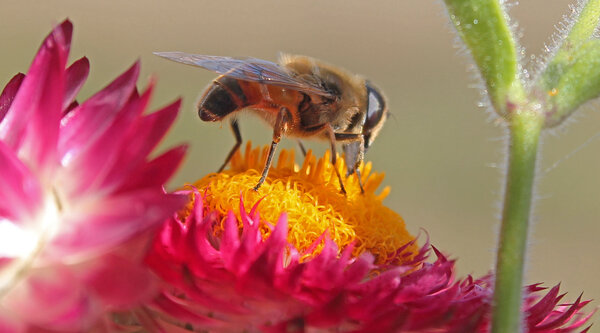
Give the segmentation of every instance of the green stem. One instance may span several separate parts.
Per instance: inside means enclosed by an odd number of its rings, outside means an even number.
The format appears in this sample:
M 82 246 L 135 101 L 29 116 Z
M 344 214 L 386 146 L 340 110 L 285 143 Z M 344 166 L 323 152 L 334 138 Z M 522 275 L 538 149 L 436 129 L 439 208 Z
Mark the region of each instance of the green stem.
M 521 293 L 529 222 L 535 173 L 536 159 L 540 134 L 543 124 L 543 117 L 532 108 L 519 112 L 515 112 L 512 116 L 509 123 L 511 131 L 507 179 L 499 246 L 497 257 L 492 328 L 492 333 L 513 333 L 521 331 Z

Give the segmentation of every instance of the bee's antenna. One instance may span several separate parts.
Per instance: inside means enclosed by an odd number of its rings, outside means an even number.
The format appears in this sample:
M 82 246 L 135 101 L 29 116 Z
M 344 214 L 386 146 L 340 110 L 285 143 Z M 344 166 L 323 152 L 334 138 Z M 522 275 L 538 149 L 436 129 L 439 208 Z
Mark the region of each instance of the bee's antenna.
M 391 117 L 394 121 L 395 125 L 398 126 L 399 124 L 397 119 L 394 113 L 393 113 L 389 111 L 387 113 L 387 117 Z

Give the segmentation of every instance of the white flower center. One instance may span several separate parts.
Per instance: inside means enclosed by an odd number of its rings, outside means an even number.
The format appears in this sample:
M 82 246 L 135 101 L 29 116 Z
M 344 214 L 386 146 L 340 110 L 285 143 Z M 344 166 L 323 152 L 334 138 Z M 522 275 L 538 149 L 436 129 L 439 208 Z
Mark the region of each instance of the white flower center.
M 18 224 L 5 218 L 0 220 L 0 258 L 13 259 L 0 267 L 0 298 L 13 287 L 20 277 L 26 274 L 27 270 L 33 266 L 37 256 L 43 249 L 46 243 L 60 228 L 61 203 L 54 191 L 47 191 L 44 200 L 43 207 L 32 221 L 22 221 Z

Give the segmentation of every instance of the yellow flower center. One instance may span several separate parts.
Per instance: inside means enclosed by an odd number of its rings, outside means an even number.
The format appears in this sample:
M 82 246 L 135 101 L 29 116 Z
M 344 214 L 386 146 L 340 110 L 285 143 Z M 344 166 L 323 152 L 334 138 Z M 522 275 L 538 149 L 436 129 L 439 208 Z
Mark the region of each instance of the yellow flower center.
M 374 255 L 378 264 L 389 263 L 399 264 L 408 260 L 412 257 L 408 252 L 417 253 L 417 243 L 408 245 L 401 255 L 396 250 L 415 239 L 407 232 L 403 218 L 381 203 L 389 193 L 389 187 L 385 187 L 379 194 L 374 193 L 384 178 L 383 173 L 371 173 L 371 162 L 360 166 L 363 186 L 365 193 L 361 193 L 356 174 L 346 177 L 342 176 L 347 194 L 340 193 L 340 186 L 328 152 L 318 161 L 309 150 L 301 167 L 296 165 L 293 151 L 282 150 L 278 160 L 270 169 L 267 179 L 257 193 L 252 189 L 257 183 L 266 161 L 268 147 L 252 149 L 248 142 L 244 155 L 238 150 L 231 160 L 230 169 L 217 173 L 209 174 L 193 184 L 202 193 L 206 193 L 205 205 L 211 209 L 221 212 L 224 220 L 227 212 L 232 211 L 239 217 L 240 194 L 242 196 L 247 212 L 262 197 L 258 210 L 261 216 L 261 223 L 275 223 L 282 212 L 287 212 L 289 228 L 288 241 L 300 251 L 307 251 L 324 232 L 342 249 L 354 242 L 354 256 L 367 250 Z M 344 176 L 346 168 L 342 157 L 335 166 Z M 271 229 L 265 224 L 261 229 L 265 238 L 269 235 Z M 313 253 L 307 253 L 304 257 L 310 257 L 321 250 L 323 244 L 319 244 Z M 217 233 L 222 226 L 215 227 Z

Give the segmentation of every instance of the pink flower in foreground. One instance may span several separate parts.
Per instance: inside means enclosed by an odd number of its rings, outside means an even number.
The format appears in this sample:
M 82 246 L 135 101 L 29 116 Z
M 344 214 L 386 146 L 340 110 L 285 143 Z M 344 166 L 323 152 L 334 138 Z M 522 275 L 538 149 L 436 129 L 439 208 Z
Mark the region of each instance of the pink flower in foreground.
M 149 307 L 155 319 L 149 321 L 167 331 L 183 332 L 182 328 L 205 332 L 488 332 L 492 297 L 492 278 L 454 280 L 454 263 L 431 246 L 437 258 L 433 263 L 425 262 L 430 245 L 424 245 L 414 258 L 414 262 L 398 266 L 377 266 L 368 252 L 353 258 L 351 246 L 339 252 L 333 241 L 321 238 L 326 243 L 320 253 L 306 260 L 286 239 L 288 232 L 288 219 L 283 213 L 267 239 L 261 235 L 258 202 L 248 214 L 240 202 L 241 222 L 230 212 L 226 218 L 223 231 L 215 231 L 223 217 L 203 204 L 203 196 L 196 192 L 194 207 L 187 217 L 176 215 L 163 226 L 146 260 L 164 282 L 163 292 Z M 542 296 L 539 284 L 527 287 L 525 307 L 527 332 L 573 332 L 583 328 L 591 315 L 579 312 L 589 302 L 578 299 L 573 304 L 557 305 L 563 295 L 558 295 L 558 285 Z
M 18 74 L 6 86 L 0 97 L 0 261 L 0 332 L 28 330 L 85 331 L 99 324 L 102 314 L 107 310 L 127 308 L 153 296 L 155 284 L 150 273 L 141 263 L 147 243 L 156 227 L 184 203 L 186 199 L 179 195 L 165 194 L 162 186 L 173 173 L 184 155 L 185 147 L 177 147 L 149 161 L 148 155 L 173 122 L 179 109 L 179 101 L 149 115 L 142 115 L 148 104 L 153 85 L 140 95 L 135 88 L 140 69 L 138 62 L 102 90 L 79 105 L 74 99 L 89 73 L 89 63 L 85 57 L 66 67 L 72 32 L 72 23 L 65 21 L 54 29 L 44 41 L 27 74 Z

